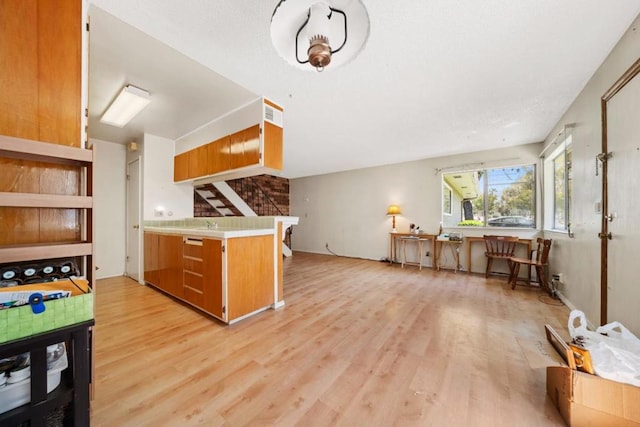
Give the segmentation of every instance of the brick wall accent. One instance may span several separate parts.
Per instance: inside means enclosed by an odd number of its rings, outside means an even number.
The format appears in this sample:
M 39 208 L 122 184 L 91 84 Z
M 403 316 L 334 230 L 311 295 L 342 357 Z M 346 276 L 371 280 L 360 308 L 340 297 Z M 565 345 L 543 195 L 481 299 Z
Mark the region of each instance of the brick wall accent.
M 236 191 L 253 210 L 259 213 L 264 210 L 269 215 L 283 215 L 288 216 L 290 212 L 289 179 L 267 175 L 260 175 L 258 176 L 250 177 L 227 181 L 227 184 Z M 194 188 L 194 217 L 211 217 L 220 215 L 214 208 L 197 193 Z M 254 183 L 257 184 L 278 209 L 281 213 L 272 212 L 266 205 L 270 203 L 259 194 L 259 191 L 252 189 Z M 210 191 L 218 196 L 217 189 L 211 184 L 207 184 L 196 188 Z M 249 189 L 243 197 L 241 188 Z M 240 213 L 234 208 L 234 215 L 240 215 Z M 225 204 L 229 203 L 225 199 Z

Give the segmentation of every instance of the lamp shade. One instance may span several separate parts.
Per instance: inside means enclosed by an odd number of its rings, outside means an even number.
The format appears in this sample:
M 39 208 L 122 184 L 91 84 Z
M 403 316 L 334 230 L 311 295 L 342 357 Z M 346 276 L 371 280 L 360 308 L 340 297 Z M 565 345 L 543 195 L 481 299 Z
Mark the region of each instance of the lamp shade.
M 387 214 L 388 216 L 401 215 L 401 211 L 398 205 L 390 205 L 388 208 Z

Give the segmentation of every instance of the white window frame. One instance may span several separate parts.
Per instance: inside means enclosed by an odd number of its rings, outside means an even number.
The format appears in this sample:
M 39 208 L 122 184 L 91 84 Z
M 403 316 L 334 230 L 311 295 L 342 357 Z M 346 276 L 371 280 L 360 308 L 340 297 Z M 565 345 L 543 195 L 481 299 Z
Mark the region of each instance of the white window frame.
M 572 200 L 572 195 L 570 190 L 571 172 L 571 164 L 573 156 L 571 128 L 565 128 L 555 143 L 556 147 L 549 155 L 545 156 L 543 164 L 544 208 L 544 229 L 550 231 L 564 233 L 568 233 L 571 226 Z M 557 213 L 555 185 L 556 184 L 555 173 L 555 162 L 560 156 L 564 156 L 564 180 L 563 184 L 564 200 L 563 211 L 564 209 L 564 224 L 559 226 L 556 222 Z M 567 153 L 571 154 L 571 159 L 567 159 Z

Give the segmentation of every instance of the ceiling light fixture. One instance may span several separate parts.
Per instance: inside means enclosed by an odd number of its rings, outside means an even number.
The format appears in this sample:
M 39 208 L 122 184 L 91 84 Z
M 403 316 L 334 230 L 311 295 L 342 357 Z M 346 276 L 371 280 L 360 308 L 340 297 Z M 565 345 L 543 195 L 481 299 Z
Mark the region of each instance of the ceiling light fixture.
M 314 0 L 281 0 L 276 7 L 271 17 L 271 34 L 272 42 L 279 55 L 289 63 L 301 69 L 323 71 L 330 63 L 332 68 L 345 64 L 355 57 L 361 51 L 365 44 L 369 33 L 369 19 L 366 9 L 360 0 L 332 0 L 327 2 Z
M 131 85 L 126 85 L 121 91 L 102 116 L 100 122 L 121 128 L 131 121 L 137 114 L 149 104 L 150 100 L 150 95 L 147 91 Z

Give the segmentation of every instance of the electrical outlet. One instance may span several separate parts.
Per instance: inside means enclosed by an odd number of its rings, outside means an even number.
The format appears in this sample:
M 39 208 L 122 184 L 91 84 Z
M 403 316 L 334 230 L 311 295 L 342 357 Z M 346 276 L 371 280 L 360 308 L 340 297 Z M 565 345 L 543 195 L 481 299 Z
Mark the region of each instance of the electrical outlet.
M 562 273 L 552 274 L 553 281 L 554 280 L 558 282 L 563 283 L 563 275 Z
M 425 255 L 426 257 L 430 257 L 431 255 L 429 251 L 427 251 Z

